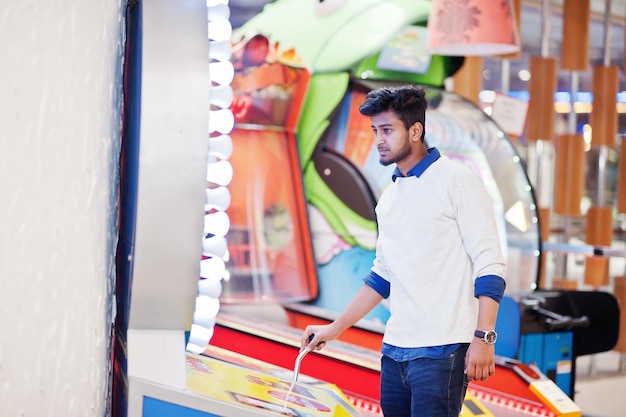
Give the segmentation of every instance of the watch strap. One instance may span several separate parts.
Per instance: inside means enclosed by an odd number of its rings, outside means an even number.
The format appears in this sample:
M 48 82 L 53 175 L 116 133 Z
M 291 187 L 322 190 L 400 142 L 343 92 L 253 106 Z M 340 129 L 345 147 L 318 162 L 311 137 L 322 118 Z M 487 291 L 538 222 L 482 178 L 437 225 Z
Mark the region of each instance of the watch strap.
M 493 330 L 483 331 L 479 330 L 475 330 L 474 335 L 476 337 L 480 339 L 485 343 L 490 345 L 494 344 L 497 338 L 497 333 Z M 489 338 L 488 335 L 492 335 Z

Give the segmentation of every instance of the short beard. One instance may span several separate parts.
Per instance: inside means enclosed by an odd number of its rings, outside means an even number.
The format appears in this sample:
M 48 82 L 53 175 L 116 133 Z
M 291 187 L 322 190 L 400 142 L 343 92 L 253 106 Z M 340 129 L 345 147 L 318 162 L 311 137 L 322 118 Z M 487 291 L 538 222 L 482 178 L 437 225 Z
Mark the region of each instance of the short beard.
M 387 166 L 395 163 L 396 165 L 400 161 L 411 155 L 411 148 L 409 142 L 408 133 L 403 147 L 394 155 L 392 155 L 390 160 L 385 161 L 379 158 L 379 163 L 384 166 Z

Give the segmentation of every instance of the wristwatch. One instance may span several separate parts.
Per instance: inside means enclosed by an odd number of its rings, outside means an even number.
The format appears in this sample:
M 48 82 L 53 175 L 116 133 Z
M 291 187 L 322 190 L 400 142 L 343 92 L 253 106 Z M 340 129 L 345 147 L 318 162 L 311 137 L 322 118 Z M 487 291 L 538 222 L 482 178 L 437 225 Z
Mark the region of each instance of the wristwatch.
M 497 337 L 497 333 L 493 330 L 484 331 L 476 330 L 474 334 L 474 336 L 479 338 L 480 339 L 485 343 L 488 345 L 493 345 L 496 341 Z

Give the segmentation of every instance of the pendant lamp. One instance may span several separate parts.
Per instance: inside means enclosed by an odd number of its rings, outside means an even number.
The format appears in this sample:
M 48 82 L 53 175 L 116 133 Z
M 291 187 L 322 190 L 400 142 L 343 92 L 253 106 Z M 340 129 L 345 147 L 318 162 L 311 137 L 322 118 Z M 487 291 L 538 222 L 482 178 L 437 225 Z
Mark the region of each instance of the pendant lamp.
M 554 108 L 554 94 L 557 89 L 558 84 L 557 73 L 557 59 L 549 57 L 532 56 L 530 59 L 530 66 L 531 78 L 528 85 L 529 95 L 529 105 L 527 118 L 526 135 L 528 141 L 533 141 L 544 140 L 548 141 L 554 138 L 555 113 Z
M 433 0 L 428 22 L 428 38 L 427 47 L 432 54 L 450 56 L 489 56 L 503 54 L 515 53 L 520 51 L 520 43 L 519 32 L 515 16 L 515 10 L 512 6 L 511 0 Z
M 590 16 L 590 0 L 565 0 L 563 7 L 563 19 L 562 34 L 561 57 L 561 69 L 573 71 L 587 71 L 589 63 L 589 38 Z
M 557 214 L 569 216 L 581 216 L 581 201 L 584 196 L 585 162 L 585 143 L 582 135 L 574 134 L 563 134 L 557 136 L 555 150 L 554 194 L 553 205 L 553 211 Z
M 591 245 L 606 246 L 611 246 L 613 238 L 613 225 L 612 206 L 593 206 L 589 208 L 586 217 L 586 243 Z M 608 285 L 610 280 L 610 273 L 609 268 L 610 258 L 606 257 L 593 256 L 585 258 L 584 283 L 592 287 L 597 290 L 600 286 Z
M 618 114 L 616 110 L 616 99 L 619 88 L 619 68 L 616 66 L 597 65 L 593 67 L 592 86 L 593 97 L 592 108 L 592 112 L 590 115 L 590 123 L 592 130 L 592 143 L 595 145 L 615 146 L 618 129 Z

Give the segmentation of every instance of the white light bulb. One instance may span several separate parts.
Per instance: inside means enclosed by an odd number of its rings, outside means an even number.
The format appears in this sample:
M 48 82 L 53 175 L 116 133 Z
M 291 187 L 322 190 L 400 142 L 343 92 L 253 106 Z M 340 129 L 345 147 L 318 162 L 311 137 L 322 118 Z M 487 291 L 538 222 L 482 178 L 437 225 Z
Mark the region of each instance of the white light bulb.
M 230 192 L 228 188 L 223 186 L 218 187 L 205 189 L 205 211 L 209 211 L 213 209 L 222 211 L 226 211 L 230 205 L 231 201 L 231 196 Z
M 207 8 L 210 8 L 220 4 L 229 4 L 229 1 L 227 0 L 207 0 L 206 3 Z
M 220 61 L 229 61 L 232 55 L 232 45 L 230 40 L 224 40 L 220 41 L 209 41 L 209 58 L 213 60 Z
M 201 296 L 196 297 L 196 311 L 201 311 L 203 315 L 212 317 L 216 317 L 219 311 L 220 306 L 220 302 L 218 298 L 211 297 L 203 295 L 199 295 Z
M 210 26 L 214 22 L 220 20 L 230 20 L 230 9 L 228 5 L 221 3 L 222 4 L 217 4 L 207 8 L 207 19 Z
M 202 278 L 214 280 L 221 280 L 224 274 L 225 270 L 225 266 L 224 261 L 220 258 L 215 257 L 201 260 L 200 264 L 200 275 Z
M 222 289 L 222 279 L 202 279 L 198 281 L 198 294 L 208 296 L 213 298 L 217 298 L 221 295 Z
M 220 135 L 209 139 L 208 148 L 208 152 L 209 156 L 213 156 L 217 157 L 221 159 L 228 159 L 232 155 L 233 147 L 233 143 L 231 137 L 228 135 Z
M 220 85 L 229 85 L 232 81 L 234 77 L 234 68 L 231 62 L 227 61 L 222 61 L 218 62 L 213 62 L 209 64 L 209 79 L 210 81 Z
M 228 20 L 222 20 L 211 21 L 208 25 L 208 36 L 209 40 L 214 40 L 218 41 L 227 40 L 231 38 L 232 34 L 232 26 Z
M 202 255 L 210 257 L 223 258 L 226 253 L 227 248 L 227 244 L 226 239 L 222 236 L 212 236 L 207 238 L 203 238 L 202 245 Z
M 219 311 L 219 299 L 205 296 L 200 296 L 196 298 L 196 303 L 194 316 L 193 321 L 194 324 L 199 325 L 206 328 L 213 328 L 215 324 L 217 312 Z
M 206 178 L 208 182 L 216 184 L 223 186 L 230 184 L 233 176 L 233 170 L 232 166 L 229 161 L 224 160 L 213 162 L 207 164 L 207 174 Z
M 230 220 L 228 216 L 225 212 L 217 212 L 213 213 L 207 214 L 204 217 L 204 234 L 206 235 L 210 233 L 217 236 L 225 236 L 230 228 Z
M 205 351 L 206 347 L 207 346 L 203 347 L 190 343 L 189 342 L 186 346 L 186 350 L 191 353 L 199 355 L 203 353 Z
M 222 109 L 218 110 L 209 112 L 209 133 L 218 132 L 222 134 L 227 134 L 231 132 L 234 126 L 234 117 L 232 111 L 228 109 Z
M 201 347 L 206 347 L 213 335 L 214 329 L 213 327 L 209 328 L 206 328 L 200 325 L 192 324 L 189 338 L 188 343 L 194 345 Z
M 204 315 L 200 312 L 196 310 L 194 313 L 193 320 L 194 324 L 195 324 L 208 328 L 210 328 L 214 327 L 216 320 L 217 319 L 213 316 Z
M 233 91 L 231 85 L 218 85 L 210 87 L 210 104 L 224 109 L 228 109 L 232 103 L 233 97 Z

